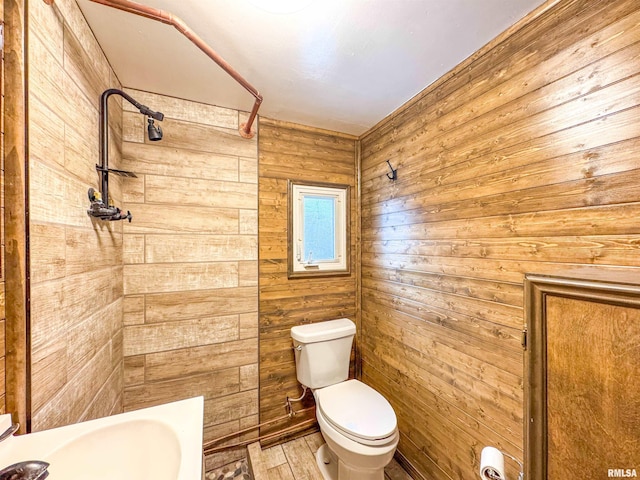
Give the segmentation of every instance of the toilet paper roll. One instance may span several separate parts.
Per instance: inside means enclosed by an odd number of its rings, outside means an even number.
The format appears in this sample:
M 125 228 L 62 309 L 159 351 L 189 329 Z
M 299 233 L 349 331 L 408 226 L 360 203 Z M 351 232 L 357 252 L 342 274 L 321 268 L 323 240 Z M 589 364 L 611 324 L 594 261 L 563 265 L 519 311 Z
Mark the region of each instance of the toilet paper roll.
M 506 480 L 506 477 L 504 467 L 504 456 L 497 448 L 491 447 L 484 447 L 481 453 L 480 470 L 480 475 L 483 480 Z

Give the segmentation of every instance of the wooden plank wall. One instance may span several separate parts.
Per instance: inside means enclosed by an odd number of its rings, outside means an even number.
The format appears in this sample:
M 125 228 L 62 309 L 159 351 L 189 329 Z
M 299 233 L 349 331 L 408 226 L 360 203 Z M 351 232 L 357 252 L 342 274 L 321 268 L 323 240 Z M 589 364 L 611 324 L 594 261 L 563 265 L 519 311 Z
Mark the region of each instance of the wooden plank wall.
M 520 331 L 523 323 L 523 275 L 527 272 L 546 274 L 571 271 L 575 276 L 600 271 L 624 271 L 640 280 L 640 4 L 635 0 L 590 1 L 564 0 L 543 7 L 442 78 L 362 137 L 362 377 L 390 399 L 398 415 L 401 437 L 399 451 L 422 476 L 431 479 L 476 479 L 482 446 L 495 445 L 522 459 L 523 439 L 523 354 Z M 398 168 L 398 180 L 393 184 L 385 177 L 387 158 Z
M 26 170 L 26 91 L 25 12 L 23 0 L 4 1 L 4 7 L 3 90 L 8 93 L 3 99 L 3 165 L 4 237 L 5 241 L 3 273 L 5 296 L 5 354 L 5 408 L 21 426 L 19 432 L 24 433 L 28 428 L 27 383 L 26 375 L 27 363 L 26 279 L 28 275 L 25 259 L 26 251 L 26 208 L 24 200 L 27 187 Z
M 248 141 L 239 135 L 238 126 L 245 114 L 237 111 L 134 90 L 126 90 L 136 100 L 165 115 L 164 121 L 157 123 L 163 127 L 164 137 L 160 142 L 149 142 L 146 136 L 147 120 L 128 103 L 124 106 L 123 168 L 135 172 L 139 178 L 124 180 L 125 208 L 132 212 L 133 221 L 124 225 L 124 339 L 125 373 L 124 409 L 131 410 L 199 395 L 205 396 L 205 442 L 258 423 L 258 325 L 257 138 Z M 246 454 L 244 448 L 207 456 L 207 470 L 232 462 Z
M 5 212 L 4 203 L 4 147 L 5 143 L 4 139 L 5 131 L 4 118 L 5 100 L 4 48 L 0 57 L 0 414 L 5 413 L 5 395 L 6 391 L 5 382 L 5 370 L 6 366 L 5 355 L 6 348 L 5 341 L 5 326 L 6 322 L 5 307 L 5 234 L 4 216 Z M 0 2 L 0 21 L 4 24 L 4 2 Z
M 344 317 L 352 318 L 359 325 L 356 315 L 356 252 L 357 216 L 356 165 L 355 157 L 356 138 L 347 135 L 261 118 L 259 141 L 259 247 L 260 319 L 260 421 L 264 422 L 285 415 L 286 396 L 297 397 L 303 392 L 296 379 L 295 364 L 289 328 L 296 325 Z M 346 184 L 351 185 L 351 276 L 287 280 L 287 179 Z M 272 433 L 278 429 L 292 427 L 289 420 L 269 425 L 261 429 L 261 435 Z M 310 393 L 305 402 L 294 404 L 296 409 L 314 406 Z M 295 416 L 294 422 L 298 423 L 313 417 L 313 412 Z
M 99 96 L 104 89 L 120 85 L 75 1 L 57 0 L 52 7 L 39 0 L 28 4 L 29 175 L 31 316 L 31 386 L 32 430 L 40 430 L 121 412 L 123 375 L 122 340 L 122 223 L 102 223 L 87 216 L 89 187 L 99 188 L 95 166 L 99 159 Z M 110 102 L 111 147 L 110 166 L 119 166 L 121 135 L 121 102 L 115 99 Z M 122 200 L 118 181 L 114 178 L 111 191 L 117 204 Z

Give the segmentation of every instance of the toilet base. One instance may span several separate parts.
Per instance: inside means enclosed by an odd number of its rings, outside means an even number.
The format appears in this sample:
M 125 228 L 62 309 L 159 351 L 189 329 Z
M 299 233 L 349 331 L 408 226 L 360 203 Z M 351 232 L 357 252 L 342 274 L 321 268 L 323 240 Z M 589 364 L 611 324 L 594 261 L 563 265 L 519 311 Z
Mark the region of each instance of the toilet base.
M 325 442 L 316 452 L 316 461 L 324 480 L 338 480 L 338 460 L 334 453 L 333 453 Z
M 326 442 L 320 447 L 316 453 L 316 461 L 324 480 L 384 480 L 384 469 L 357 471 L 349 467 L 345 464 L 339 461 L 335 453 L 333 453 Z

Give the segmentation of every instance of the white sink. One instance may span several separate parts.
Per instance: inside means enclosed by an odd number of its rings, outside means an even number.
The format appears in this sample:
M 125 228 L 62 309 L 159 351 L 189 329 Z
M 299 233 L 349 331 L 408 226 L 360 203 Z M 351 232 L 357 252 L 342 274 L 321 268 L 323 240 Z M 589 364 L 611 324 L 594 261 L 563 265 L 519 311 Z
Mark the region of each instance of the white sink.
M 15 463 L 28 460 L 40 460 L 50 463 L 48 480 L 74 480 L 78 479 L 107 480 L 201 480 L 202 471 L 203 397 L 189 399 L 40 432 L 12 437 L 0 443 L 0 469 Z M 0 419 L 0 433 L 10 425 L 10 415 L 2 415 Z

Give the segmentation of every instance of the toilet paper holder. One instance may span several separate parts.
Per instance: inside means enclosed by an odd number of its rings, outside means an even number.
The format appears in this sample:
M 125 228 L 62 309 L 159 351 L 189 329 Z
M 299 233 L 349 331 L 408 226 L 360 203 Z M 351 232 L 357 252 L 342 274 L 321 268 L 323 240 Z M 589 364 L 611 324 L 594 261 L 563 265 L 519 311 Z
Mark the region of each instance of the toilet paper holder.
M 483 480 L 507 480 L 504 470 L 504 455 L 517 463 L 519 467 L 519 471 L 518 480 L 524 480 L 524 470 L 523 463 L 515 457 L 494 447 L 487 446 L 482 449 L 480 468 L 480 478 Z

